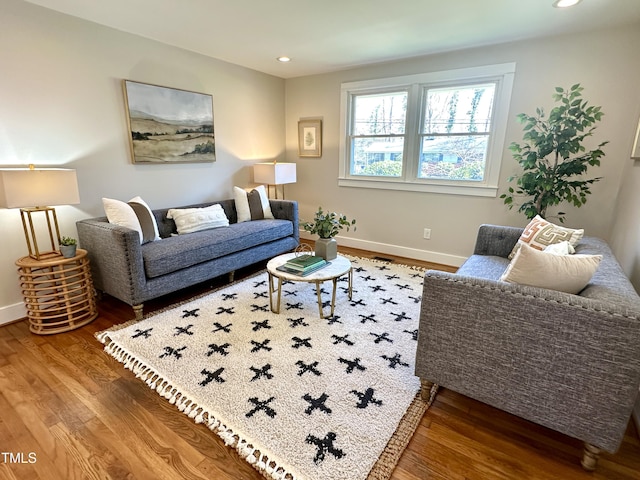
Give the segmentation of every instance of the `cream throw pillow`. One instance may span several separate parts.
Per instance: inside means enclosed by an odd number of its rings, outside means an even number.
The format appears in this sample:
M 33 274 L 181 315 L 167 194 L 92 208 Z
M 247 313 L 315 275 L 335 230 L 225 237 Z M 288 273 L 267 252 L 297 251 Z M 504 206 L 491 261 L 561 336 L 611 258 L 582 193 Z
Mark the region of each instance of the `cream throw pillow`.
M 505 282 L 522 284 L 537 287 L 560 291 L 573 294 L 577 294 L 588 284 L 602 259 L 602 255 L 559 255 L 542 252 L 523 242 L 502 276 L 500 280 Z
M 139 235 L 141 244 L 143 241 L 143 235 L 139 220 L 134 210 L 129 204 L 115 199 L 103 198 L 102 200 L 105 213 L 109 222 L 110 223 L 132 229 L 137 231 Z
M 520 247 L 523 242 L 538 250 L 544 250 L 547 246 L 564 241 L 568 241 L 574 247 L 584 235 L 584 229 L 572 229 L 556 225 L 548 221 L 537 215 L 525 228 L 518 241 L 514 247 L 508 258 L 512 259 Z
M 137 231 L 140 237 L 141 244 L 156 240 L 160 240 L 157 224 L 154 216 L 151 210 L 141 197 L 137 196 L 132 199 L 127 203 L 118 200 L 107 198 L 102 198 L 103 206 L 106 215 L 110 223 L 132 229 Z
M 166 218 L 173 219 L 176 225 L 178 234 L 186 234 L 208 229 L 223 227 L 229 225 L 229 221 L 220 204 L 215 204 L 208 207 L 200 208 L 176 209 L 169 209 Z
M 247 221 L 263 219 L 274 219 L 271 209 L 267 193 L 264 185 L 260 185 L 249 191 L 236 186 L 234 186 L 234 197 L 237 214 L 237 222 L 239 223 Z
M 137 196 L 128 201 L 128 205 L 132 207 L 139 221 L 143 237 L 143 242 L 161 240 L 156 220 L 151 209 L 147 204 L 140 196 Z
M 575 248 L 567 241 L 563 241 L 558 243 L 552 244 L 544 248 L 542 252 L 558 255 L 569 255 L 575 253 Z

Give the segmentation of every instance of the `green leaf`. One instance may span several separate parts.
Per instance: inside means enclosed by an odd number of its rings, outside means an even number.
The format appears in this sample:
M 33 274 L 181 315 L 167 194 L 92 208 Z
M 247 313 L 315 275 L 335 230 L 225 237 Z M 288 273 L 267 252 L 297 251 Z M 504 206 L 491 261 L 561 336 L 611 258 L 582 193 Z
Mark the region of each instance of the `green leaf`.
M 601 142 L 596 149 L 588 151 L 584 143 L 585 139 L 594 134 L 596 126 L 603 114 L 600 106 L 591 106 L 581 97 L 583 89 L 578 82 L 568 90 L 557 86 L 552 97 L 557 104 L 549 110 L 549 115 L 545 119 L 543 107 L 535 108 L 536 116 L 530 116 L 525 113 L 517 114 L 517 121 L 523 125 L 523 143 L 512 142 L 509 149 L 524 172 L 520 175 L 513 175 L 508 178 L 509 183 L 516 180 L 517 188 L 509 187 L 508 192 L 500 196 L 510 209 L 515 203 L 514 194 L 524 197 L 517 210 L 530 218 L 538 214 L 544 215 L 548 207 L 566 203 L 577 206 L 583 206 L 590 193 L 589 186 L 600 179 L 587 177 L 587 168 L 600 166 L 600 159 L 605 156 L 602 148 L 608 141 Z M 564 213 L 559 213 L 560 221 L 564 221 Z

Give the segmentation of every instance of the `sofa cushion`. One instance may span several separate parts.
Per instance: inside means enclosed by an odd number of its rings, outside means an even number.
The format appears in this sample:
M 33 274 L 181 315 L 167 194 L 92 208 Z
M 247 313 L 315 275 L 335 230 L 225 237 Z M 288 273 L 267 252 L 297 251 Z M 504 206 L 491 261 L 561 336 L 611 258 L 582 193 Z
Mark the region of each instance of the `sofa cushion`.
M 525 243 L 523 243 L 500 279 L 502 281 L 521 284 L 576 294 L 583 290 L 591 279 L 602 259 L 602 255 L 586 255 L 582 254 L 570 255 L 558 255 L 539 251 Z
M 464 276 L 482 278 L 482 279 L 498 281 L 509 264 L 509 260 L 505 257 L 486 255 L 473 255 L 464 262 L 462 266 L 458 268 L 456 274 Z
M 538 250 L 543 250 L 549 245 L 564 241 L 568 241 L 574 247 L 583 236 L 584 229 L 572 229 L 556 225 L 548 221 L 537 215 L 524 229 L 519 239 L 508 258 L 512 259 L 515 255 L 523 242 Z
M 273 219 L 231 224 L 227 227 L 205 230 L 186 235 L 182 235 L 166 238 L 160 241 L 146 244 L 141 246 L 146 276 L 151 278 L 160 276 L 239 251 L 251 248 L 257 245 L 270 242 L 293 234 L 292 221 Z
M 610 302 L 620 306 L 623 306 L 635 311 L 640 310 L 640 298 L 618 262 L 612 252 L 607 242 L 599 238 L 593 237 L 584 237 L 576 246 L 576 254 L 599 254 L 603 255 L 603 259 L 590 282 L 584 290 L 580 292 L 580 296 L 606 302 Z

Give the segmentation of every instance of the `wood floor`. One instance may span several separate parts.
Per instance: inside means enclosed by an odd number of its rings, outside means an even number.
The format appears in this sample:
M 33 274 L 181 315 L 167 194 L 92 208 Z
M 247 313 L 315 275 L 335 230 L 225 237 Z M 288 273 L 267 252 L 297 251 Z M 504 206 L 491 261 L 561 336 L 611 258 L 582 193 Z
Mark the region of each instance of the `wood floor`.
M 263 478 L 204 426 L 195 424 L 102 351 L 102 347 L 94 337 L 95 333 L 132 318 L 132 308 L 106 295 L 99 303 L 100 317 L 92 323 L 75 331 L 51 336 L 39 336 L 30 334 L 25 320 L 0 328 L 0 479 L 36 480 L 113 479 L 174 479 L 257 480 Z M 579 480 L 617 480 L 640 479 L 640 442 L 635 428 L 631 423 L 621 448 L 616 455 L 603 454 L 597 472 L 590 474 L 580 468 L 581 443 L 447 390 L 442 390 L 426 414 L 393 474 L 393 480 L 536 479 Z M 220 280 L 147 304 L 145 311 L 149 312 L 223 284 Z M 420 262 L 398 259 L 402 263 L 434 267 Z M 347 252 L 371 257 L 375 254 L 352 250 Z M 247 269 L 237 275 L 253 273 Z

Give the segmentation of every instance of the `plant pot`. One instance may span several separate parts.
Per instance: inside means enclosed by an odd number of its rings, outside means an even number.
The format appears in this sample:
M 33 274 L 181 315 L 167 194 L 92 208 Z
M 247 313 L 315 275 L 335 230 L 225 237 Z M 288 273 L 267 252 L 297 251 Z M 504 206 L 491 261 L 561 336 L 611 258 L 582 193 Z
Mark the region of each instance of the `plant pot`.
M 335 238 L 330 238 L 326 239 L 322 238 L 318 238 L 315 243 L 315 255 L 319 256 L 323 258 L 328 261 L 332 260 L 337 258 L 337 242 Z
M 76 256 L 76 251 L 77 245 L 60 245 L 60 251 L 64 258 L 72 258 Z

